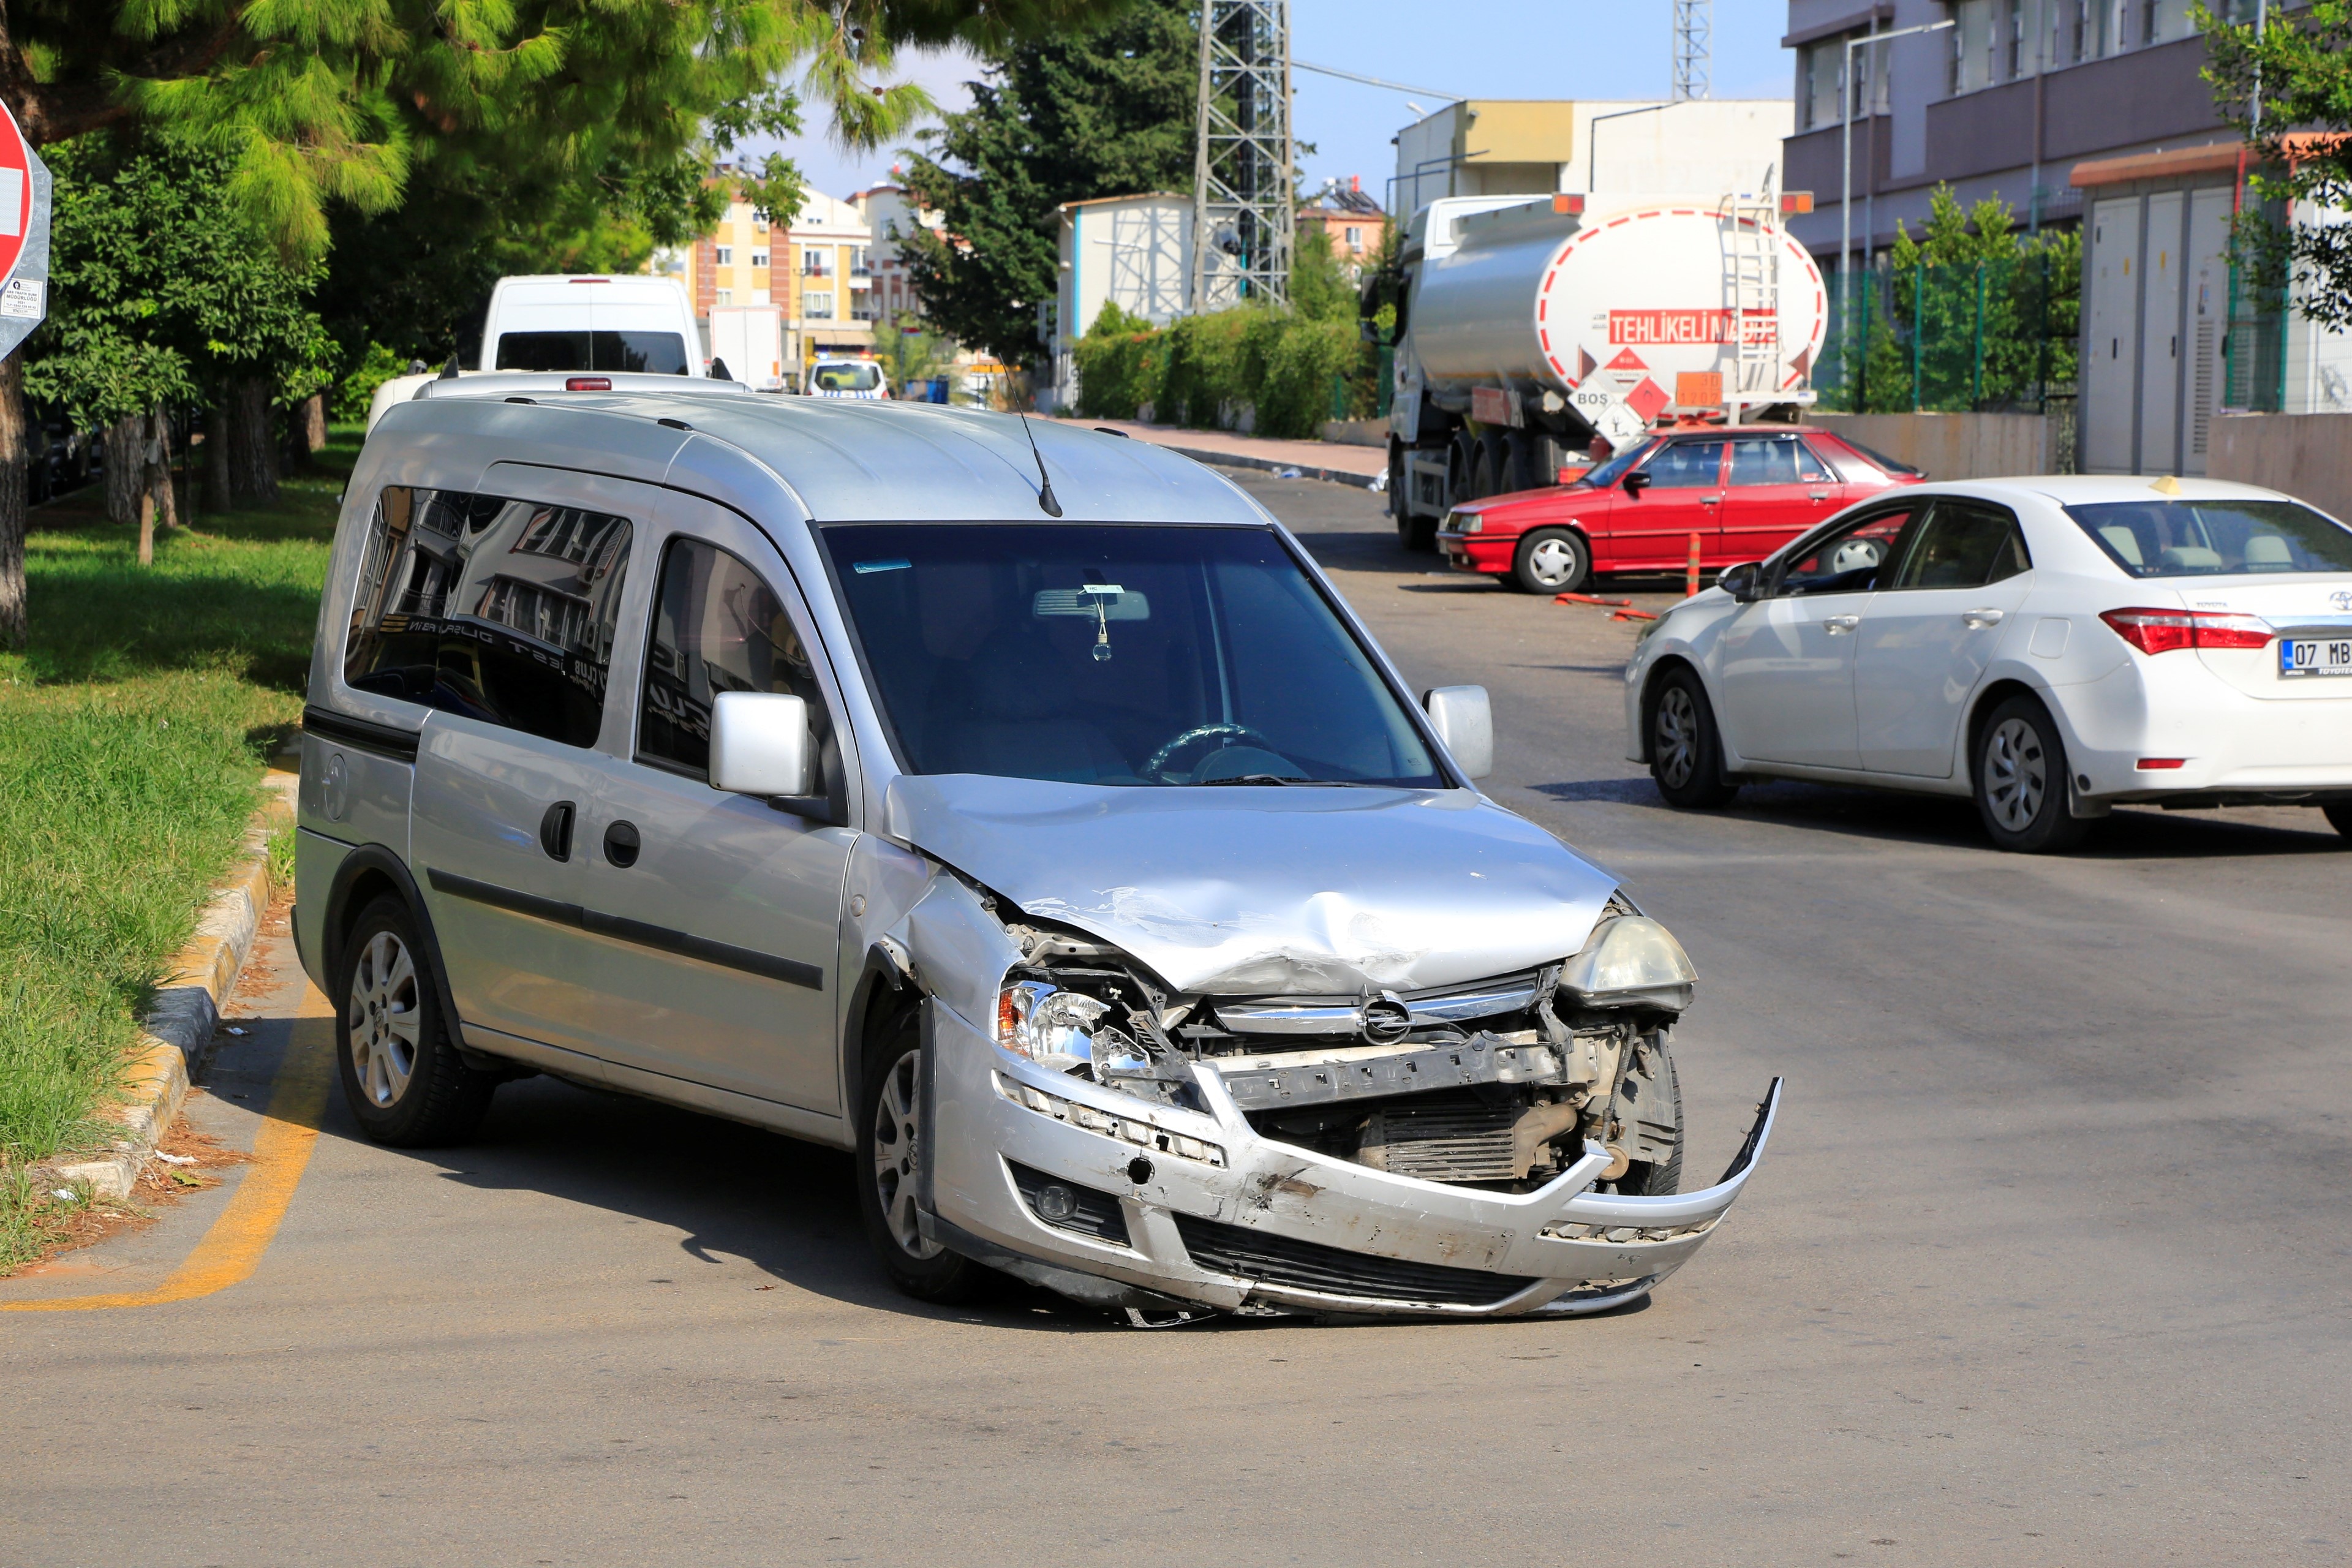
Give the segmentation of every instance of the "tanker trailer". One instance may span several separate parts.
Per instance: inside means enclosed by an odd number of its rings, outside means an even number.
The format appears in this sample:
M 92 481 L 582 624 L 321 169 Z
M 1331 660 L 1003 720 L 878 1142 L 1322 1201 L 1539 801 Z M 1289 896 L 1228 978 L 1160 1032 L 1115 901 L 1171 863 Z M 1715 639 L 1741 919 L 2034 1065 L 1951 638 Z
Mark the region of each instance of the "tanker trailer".
M 1675 417 L 1790 418 L 1814 397 L 1808 382 L 1826 329 L 1826 292 L 1814 261 L 1780 226 L 1780 214 L 1811 210 L 1810 195 L 1788 192 L 1776 197 L 1593 195 L 1438 199 L 1413 216 L 1394 270 L 1370 280 L 1362 300 L 1367 317 L 1390 301 L 1397 306 L 1387 495 L 1406 546 L 1428 550 L 1444 513 L 1459 501 L 1555 483 L 1563 463 L 1582 464 L 1595 433 L 1620 447 Z

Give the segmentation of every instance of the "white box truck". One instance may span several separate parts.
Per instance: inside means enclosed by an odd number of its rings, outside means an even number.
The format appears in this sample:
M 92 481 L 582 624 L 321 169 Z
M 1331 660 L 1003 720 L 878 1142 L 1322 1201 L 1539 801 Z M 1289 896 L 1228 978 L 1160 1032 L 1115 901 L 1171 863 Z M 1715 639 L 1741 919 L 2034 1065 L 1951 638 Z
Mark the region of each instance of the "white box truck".
M 681 279 L 646 275 L 525 275 L 500 279 L 494 289 L 484 327 L 481 355 L 473 371 L 702 375 L 708 371 L 690 300 Z M 379 387 L 370 405 L 370 429 L 390 405 L 413 395 L 429 374 L 394 377 Z
M 1444 513 L 1461 501 L 1553 484 L 1561 463 L 1581 464 L 1596 433 L 1621 447 L 1675 415 L 1742 418 L 1786 416 L 1814 400 L 1809 379 L 1828 324 L 1822 275 L 1780 223 L 1783 213 L 1811 210 L 1808 194 L 1767 192 L 1750 195 L 1615 195 L 1446 198 L 1430 203 L 1412 217 L 1394 269 L 1368 279 L 1361 305 L 1368 320 L 1383 303 L 1396 305 L 1388 491 L 1391 511 L 1408 548 L 1430 549 Z
M 714 306 L 709 313 L 711 361 L 723 364 L 731 378 L 761 392 L 780 393 L 785 389 L 782 308 L 773 305 Z

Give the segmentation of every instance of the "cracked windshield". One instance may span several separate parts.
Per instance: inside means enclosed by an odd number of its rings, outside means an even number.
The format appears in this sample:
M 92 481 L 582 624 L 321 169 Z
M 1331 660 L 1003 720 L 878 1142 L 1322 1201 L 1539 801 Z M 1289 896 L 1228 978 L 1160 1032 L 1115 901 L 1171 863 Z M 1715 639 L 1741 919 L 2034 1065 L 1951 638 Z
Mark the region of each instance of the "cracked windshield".
M 1206 526 L 837 525 L 822 531 L 878 695 L 910 772 L 978 773 L 1109 785 L 1335 784 L 1440 787 L 1444 784 L 1404 710 L 1359 644 L 1270 530 Z

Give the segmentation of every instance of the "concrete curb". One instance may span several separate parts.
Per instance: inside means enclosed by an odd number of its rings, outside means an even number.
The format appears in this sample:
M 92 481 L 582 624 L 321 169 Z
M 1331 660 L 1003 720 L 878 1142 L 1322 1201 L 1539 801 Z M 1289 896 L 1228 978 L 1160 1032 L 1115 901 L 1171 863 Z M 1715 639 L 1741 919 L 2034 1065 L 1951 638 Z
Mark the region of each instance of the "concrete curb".
M 1163 449 L 1178 453 L 1207 465 L 1245 468 L 1345 484 L 1369 489 L 1384 489 L 1385 474 L 1367 475 L 1234 453 L 1164 445 Z
M 262 782 L 269 796 L 247 826 L 227 879 L 215 888 L 198 921 L 196 932 L 177 954 L 142 1026 L 139 1039 L 124 1066 L 122 1101 L 100 1113 L 123 1129 L 104 1156 L 53 1160 L 32 1168 L 39 1189 L 87 1184 L 95 1197 L 124 1201 L 187 1096 L 193 1068 L 218 1028 L 221 1003 L 228 996 L 249 953 L 270 900 L 267 843 L 273 829 L 291 822 L 296 774 L 272 772 Z

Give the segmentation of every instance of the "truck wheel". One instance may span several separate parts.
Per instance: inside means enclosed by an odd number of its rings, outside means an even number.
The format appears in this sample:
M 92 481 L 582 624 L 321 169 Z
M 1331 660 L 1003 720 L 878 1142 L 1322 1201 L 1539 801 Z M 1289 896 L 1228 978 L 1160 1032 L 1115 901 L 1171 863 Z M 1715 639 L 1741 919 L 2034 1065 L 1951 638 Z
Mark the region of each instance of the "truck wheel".
M 437 984 L 406 905 L 386 896 L 367 906 L 344 941 L 338 959 L 335 993 L 341 997 L 335 1033 L 339 1075 L 349 1107 L 364 1133 L 374 1142 L 395 1147 L 425 1147 L 461 1142 L 472 1134 L 488 1108 L 500 1075 L 467 1067 L 440 1012 Z
M 1727 805 L 1737 796 L 1738 786 L 1724 779 L 1721 739 L 1700 678 L 1686 667 L 1675 666 L 1661 677 L 1649 703 L 1648 746 L 1651 773 L 1662 796 L 1672 805 L 1687 809 L 1711 809 Z
M 1514 555 L 1512 575 L 1515 585 L 1530 594 L 1552 594 L 1580 591 L 1591 575 L 1591 552 L 1584 540 L 1571 530 L 1560 526 L 1533 530 L 1522 538 Z
M 1390 514 L 1402 524 L 1408 514 L 1407 475 L 1404 447 L 1392 437 L 1389 444 L 1388 454 L 1386 502 Z
M 2043 704 L 2029 695 L 2007 699 L 1986 719 L 1976 743 L 1974 794 L 1982 822 L 1997 848 L 2025 853 L 2060 853 L 2081 841 L 2088 824 L 2072 815 L 2068 802 L 2068 767 L 2060 733 Z
M 1456 433 L 1448 448 L 1446 506 L 1450 508 L 1475 499 L 1475 472 L 1477 445 L 1466 433 Z
M 916 1204 L 923 1152 L 919 1140 L 922 1060 L 919 1012 L 910 1007 L 900 1015 L 867 1051 L 861 1078 L 856 1166 L 862 1219 L 878 1259 L 897 1288 L 920 1300 L 942 1304 L 970 1299 L 983 1279 L 982 1267 L 920 1236 Z

